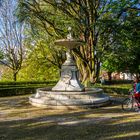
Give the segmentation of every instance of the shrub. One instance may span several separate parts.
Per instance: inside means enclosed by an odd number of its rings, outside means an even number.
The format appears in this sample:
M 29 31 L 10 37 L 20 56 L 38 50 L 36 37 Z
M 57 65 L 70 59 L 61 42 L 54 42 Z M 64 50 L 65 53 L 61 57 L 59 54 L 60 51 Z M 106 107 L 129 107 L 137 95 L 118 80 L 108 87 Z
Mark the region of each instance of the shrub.
M 26 81 L 22 82 L 0 82 L 0 97 L 13 96 L 18 95 L 33 94 L 35 93 L 37 88 L 44 87 L 46 87 L 54 85 L 57 82 L 55 81 L 44 81 L 46 82 L 42 81 Z
M 13 96 L 19 95 L 32 94 L 36 92 L 36 88 L 27 88 L 21 87 L 23 88 L 10 88 L 0 89 L 0 97 Z
M 129 88 L 125 88 L 111 87 L 102 87 L 102 88 L 106 94 L 107 93 L 114 94 L 127 95 L 128 93 Z

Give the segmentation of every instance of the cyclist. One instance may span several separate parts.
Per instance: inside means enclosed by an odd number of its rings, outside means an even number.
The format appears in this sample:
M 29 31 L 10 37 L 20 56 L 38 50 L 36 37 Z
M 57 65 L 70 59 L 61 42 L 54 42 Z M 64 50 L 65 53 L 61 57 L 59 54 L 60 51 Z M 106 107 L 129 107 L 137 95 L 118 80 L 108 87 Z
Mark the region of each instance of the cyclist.
M 138 78 L 134 79 L 134 83 L 135 81 L 133 88 L 135 94 L 134 95 L 135 97 L 138 101 L 140 104 L 140 77 L 136 77 Z M 140 113 L 140 106 L 137 108 L 139 108 L 138 110 Z

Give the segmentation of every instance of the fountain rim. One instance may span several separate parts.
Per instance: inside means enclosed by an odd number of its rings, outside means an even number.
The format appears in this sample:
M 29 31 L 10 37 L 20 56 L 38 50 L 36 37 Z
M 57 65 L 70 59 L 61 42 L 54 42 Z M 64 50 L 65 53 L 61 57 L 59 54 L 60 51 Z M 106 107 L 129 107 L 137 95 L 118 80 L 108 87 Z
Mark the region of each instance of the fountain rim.
M 81 40 L 75 39 L 59 39 L 55 41 L 55 44 L 61 46 L 65 46 L 67 48 L 73 48 L 77 46 L 83 45 L 86 43 Z
M 67 94 L 65 95 L 72 94 L 86 94 L 95 93 L 99 93 L 103 91 L 103 89 L 99 88 L 85 88 L 85 90 L 83 91 L 60 91 L 62 90 L 58 91 L 52 91 L 52 87 L 45 87 L 43 88 L 38 88 L 37 90 L 38 92 L 42 92 L 46 93 L 47 92 L 51 92 L 53 94 L 59 94 L 57 95 L 62 94 Z

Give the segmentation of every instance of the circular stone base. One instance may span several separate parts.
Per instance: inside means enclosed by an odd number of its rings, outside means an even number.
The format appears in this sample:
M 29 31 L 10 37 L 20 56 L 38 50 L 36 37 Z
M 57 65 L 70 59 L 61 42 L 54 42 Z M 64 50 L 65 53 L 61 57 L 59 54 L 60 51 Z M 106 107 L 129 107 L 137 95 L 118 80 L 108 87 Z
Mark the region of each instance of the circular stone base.
M 89 107 L 93 107 L 102 106 L 108 104 L 110 101 L 110 97 L 104 93 L 103 94 L 103 90 L 98 88 L 88 88 L 84 90 L 86 91 L 78 92 L 73 92 L 55 91 L 51 91 L 51 89 L 47 88 L 39 88 L 41 89 L 37 89 L 37 93 L 29 97 L 29 102 L 33 105 L 39 107 L 44 107 L 58 109 L 69 109 Z

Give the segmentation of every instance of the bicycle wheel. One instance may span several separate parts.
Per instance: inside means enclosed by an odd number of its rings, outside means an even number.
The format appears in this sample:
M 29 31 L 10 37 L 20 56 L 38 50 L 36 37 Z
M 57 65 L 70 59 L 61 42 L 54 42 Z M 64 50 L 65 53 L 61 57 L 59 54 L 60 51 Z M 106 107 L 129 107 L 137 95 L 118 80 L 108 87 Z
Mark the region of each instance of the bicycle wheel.
M 132 106 L 133 110 L 137 111 L 138 109 L 139 111 L 139 101 L 137 99 L 133 99 L 133 108 Z
M 125 111 L 129 111 L 133 109 L 133 100 L 131 98 L 127 98 L 123 100 L 125 101 L 122 102 L 122 109 Z

